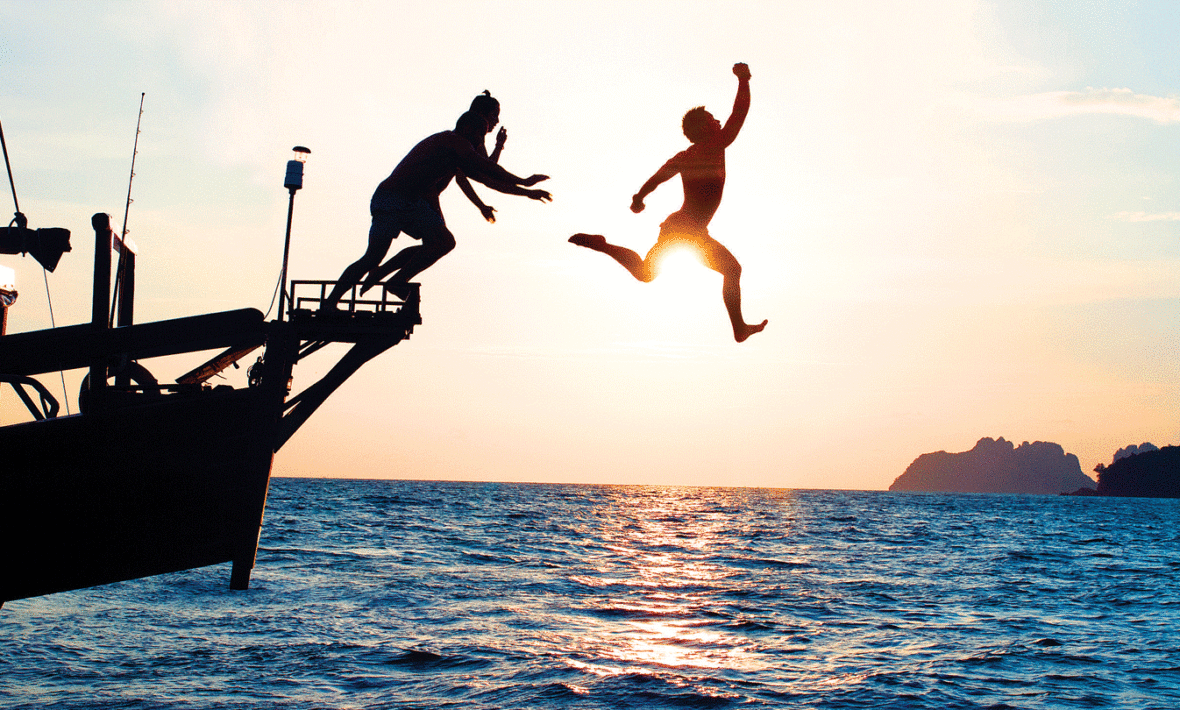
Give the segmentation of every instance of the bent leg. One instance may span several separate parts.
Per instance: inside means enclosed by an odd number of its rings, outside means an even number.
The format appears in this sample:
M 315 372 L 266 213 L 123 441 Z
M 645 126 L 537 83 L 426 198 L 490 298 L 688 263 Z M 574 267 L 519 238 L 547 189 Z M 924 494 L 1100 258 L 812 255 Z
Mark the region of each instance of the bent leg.
M 369 242 L 365 255 L 347 267 L 338 279 L 333 289 L 320 308 L 335 309 L 346 291 L 354 286 L 364 274 L 378 267 L 392 244 L 392 240 L 399 232 L 392 220 L 385 215 L 375 214 L 369 235 Z
M 392 273 L 404 267 L 415 254 L 421 250 L 421 245 L 413 245 L 401 250 L 386 262 L 370 272 L 360 290 L 360 294 L 363 294 Z
M 405 286 L 412 279 L 454 249 L 456 245 L 455 237 L 441 222 L 432 228 L 418 235 L 422 242 L 421 244 L 403 251 L 413 251 L 406 259 L 406 263 L 400 267 L 398 273 L 387 282 L 385 289 L 401 297 L 405 297 L 407 290 Z
M 740 280 L 742 269 L 740 264 L 728 249 L 708 236 L 706 243 L 701 245 L 705 263 L 708 267 L 722 274 L 723 278 L 722 296 L 731 322 L 735 339 L 739 343 L 744 341 L 754 334 L 762 331 L 767 326 L 767 319 L 756 325 L 747 324 L 742 314 Z
M 602 235 L 579 234 L 572 235 L 568 241 L 573 244 L 606 254 L 622 265 L 637 279 L 644 282 L 650 282 L 654 277 L 652 270 L 648 268 L 646 260 L 633 250 L 608 243 Z

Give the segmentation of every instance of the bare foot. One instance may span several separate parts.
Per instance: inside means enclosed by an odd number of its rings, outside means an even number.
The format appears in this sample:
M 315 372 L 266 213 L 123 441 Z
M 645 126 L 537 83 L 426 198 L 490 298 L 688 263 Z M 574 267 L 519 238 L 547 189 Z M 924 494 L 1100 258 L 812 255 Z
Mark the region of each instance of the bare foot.
M 380 283 L 380 274 L 375 273 L 376 270 L 368 273 L 367 277 L 361 286 L 358 295 L 364 295 L 369 290 Z
M 404 301 L 409 298 L 411 288 L 408 283 L 387 281 L 383 285 L 386 292 Z
M 744 342 L 749 337 L 754 334 L 761 332 L 766 326 L 769 320 L 763 320 L 762 322 L 756 325 L 743 324 L 743 326 L 739 329 L 735 329 L 734 335 L 735 339 L 738 343 Z
M 568 241 L 573 244 L 599 251 L 606 246 L 606 241 L 604 236 L 600 235 L 592 235 L 579 233 L 570 237 Z

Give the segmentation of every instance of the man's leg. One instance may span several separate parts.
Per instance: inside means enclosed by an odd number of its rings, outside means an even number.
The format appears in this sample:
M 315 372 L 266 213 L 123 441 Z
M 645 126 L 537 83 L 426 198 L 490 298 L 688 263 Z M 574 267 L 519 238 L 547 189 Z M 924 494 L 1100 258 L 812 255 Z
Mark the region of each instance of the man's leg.
M 345 292 L 358 282 L 364 274 L 378 267 L 391 245 L 393 239 L 399 232 L 391 215 L 376 213 L 373 217 L 367 250 L 363 256 L 344 270 L 332 291 L 322 305 L 320 309 L 335 309 Z
M 654 277 L 653 271 L 648 268 L 647 262 L 634 251 L 630 249 L 608 243 L 602 235 L 591 235 L 579 233 L 572 236 L 568 241 L 573 244 L 606 254 L 622 265 L 637 279 L 644 282 L 650 282 Z
M 456 242 L 453 235 L 441 221 L 429 230 L 413 236 L 419 237 L 422 243 L 416 247 L 417 251 L 411 254 L 404 265 L 385 285 L 386 290 L 402 298 L 407 297 L 408 293 L 406 286 L 412 279 L 454 249 Z
M 412 245 L 403 249 L 377 268 L 370 272 L 359 292 L 362 295 L 386 277 L 399 269 L 403 268 L 414 255 L 421 250 L 421 245 Z
M 701 249 L 705 265 L 723 275 L 723 298 L 731 323 L 736 342 L 743 342 L 750 336 L 763 330 L 767 324 L 767 319 L 756 325 L 747 324 L 742 316 L 740 279 L 742 270 L 741 265 L 727 248 L 710 237 L 705 237 Z

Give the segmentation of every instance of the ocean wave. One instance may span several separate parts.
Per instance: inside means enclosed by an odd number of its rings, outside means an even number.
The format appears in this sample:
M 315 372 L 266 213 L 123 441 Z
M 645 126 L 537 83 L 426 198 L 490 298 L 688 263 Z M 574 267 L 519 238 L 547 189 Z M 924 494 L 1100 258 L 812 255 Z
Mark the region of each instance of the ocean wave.
M 1180 623 L 1180 594 L 1173 583 L 1180 563 L 1172 557 L 1180 506 L 1109 499 L 1080 505 L 1050 497 L 921 495 L 857 492 L 275 479 L 249 592 L 230 592 L 225 565 L 5 604 L 0 611 L 0 693 L 6 707 L 233 708 L 679 708 L 683 707 L 976 708 L 1172 707 L 1180 696 L 1179 648 L 1165 631 Z

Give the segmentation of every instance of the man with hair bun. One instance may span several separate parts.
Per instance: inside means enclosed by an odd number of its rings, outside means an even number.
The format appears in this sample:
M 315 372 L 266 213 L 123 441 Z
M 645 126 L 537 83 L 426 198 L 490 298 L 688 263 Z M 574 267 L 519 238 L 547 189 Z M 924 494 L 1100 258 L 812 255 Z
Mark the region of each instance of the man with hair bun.
M 366 253 L 346 268 L 320 308 L 328 310 L 337 308 L 340 300 L 365 274 L 381 270 L 381 262 L 395 239 L 401 232 L 421 241 L 420 245 L 402 251 L 398 256 L 406 255 L 398 266 L 397 273 L 385 283 L 386 290 L 401 298 L 407 298 L 409 281 L 451 251 L 455 245 L 455 238 L 447 228 L 439 204 L 439 195 L 459 172 L 497 191 L 546 202 L 552 199 L 548 191 L 527 189 L 548 177 L 539 173 L 524 179 L 508 172 L 476 150 L 475 145 L 482 142 L 488 131 L 487 119 L 469 110 L 459 118 L 454 129 L 433 134 L 419 142 L 376 189 L 370 204 L 372 221 Z
M 495 148 L 489 157 L 485 143 L 486 134 L 491 132 L 499 122 L 500 103 L 486 90 L 473 99 L 466 115 L 481 117 L 485 122 L 479 131 L 472 131 L 471 143 L 475 152 L 494 163 L 498 162 L 507 138 L 507 131 L 502 126 L 497 135 Z M 401 250 L 379 267 L 370 271 L 360 290 L 362 295 L 391 274 L 402 268 L 423 249 L 422 245 L 411 245 Z M 461 169 L 456 171 L 455 182 L 462 192 L 477 208 L 489 223 L 495 223 L 495 209 L 482 201 Z
M 491 132 L 499 122 L 500 108 L 499 101 L 491 96 L 490 92 L 486 90 L 474 98 L 470 104 L 469 111 L 484 118 L 487 123 L 487 133 Z M 474 204 L 489 223 L 495 223 L 495 209 L 483 203 L 465 176 L 460 171 L 456 176 L 455 180 L 456 184 L 467 198 Z M 495 146 L 489 157 L 483 138 L 473 145 L 476 151 L 493 162 L 497 164 L 507 138 L 506 128 L 501 127 L 497 134 Z

